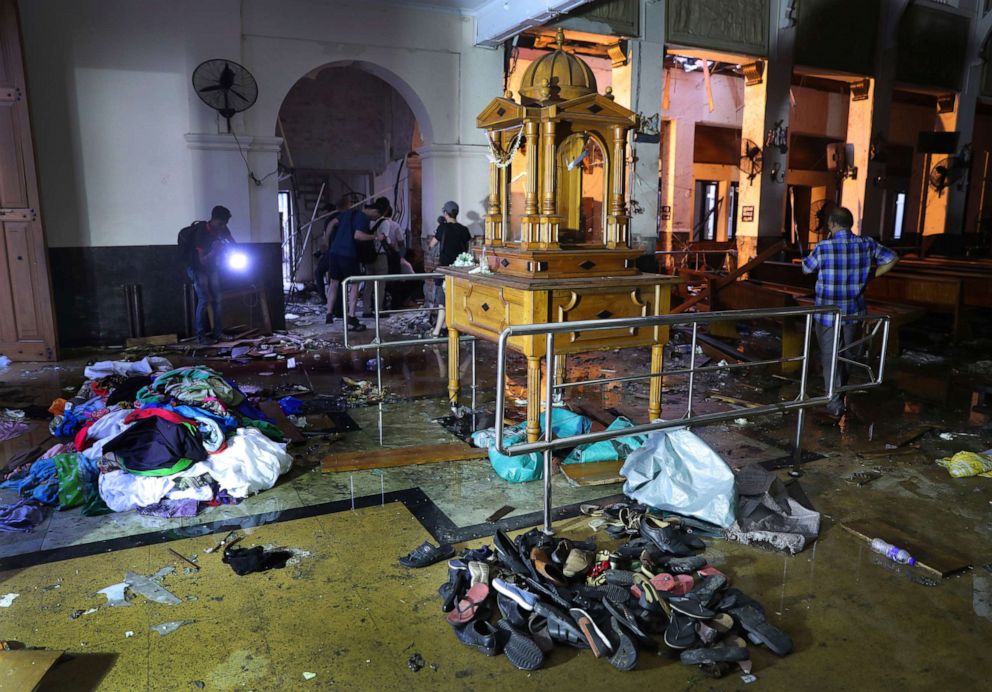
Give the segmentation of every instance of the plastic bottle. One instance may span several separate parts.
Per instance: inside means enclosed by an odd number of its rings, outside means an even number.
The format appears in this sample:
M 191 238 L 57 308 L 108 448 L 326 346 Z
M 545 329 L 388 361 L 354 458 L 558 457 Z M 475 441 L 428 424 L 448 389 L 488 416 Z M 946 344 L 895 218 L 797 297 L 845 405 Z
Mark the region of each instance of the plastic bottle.
M 895 562 L 912 566 L 916 564 L 916 559 L 911 556 L 907 551 L 890 544 L 879 538 L 876 538 L 871 541 L 871 549 L 875 552 L 884 555 Z

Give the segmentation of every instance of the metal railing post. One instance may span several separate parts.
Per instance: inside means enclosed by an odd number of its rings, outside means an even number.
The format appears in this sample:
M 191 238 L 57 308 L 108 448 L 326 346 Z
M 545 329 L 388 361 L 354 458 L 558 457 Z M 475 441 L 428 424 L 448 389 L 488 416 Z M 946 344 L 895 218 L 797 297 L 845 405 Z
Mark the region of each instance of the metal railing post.
M 477 380 L 476 357 L 476 345 L 477 341 L 474 337 L 471 342 L 471 405 L 473 418 L 475 414 L 477 406 Z
M 698 324 L 695 320 L 692 324 L 691 353 L 690 358 L 689 372 L 688 391 L 687 409 L 685 418 L 691 418 L 693 406 L 693 394 L 695 375 L 695 360 L 697 340 Z
M 552 450 L 550 445 L 553 440 L 553 400 L 555 389 L 555 383 L 556 357 L 553 352 L 554 342 L 554 334 L 549 331 L 546 338 L 546 355 L 545 359 L 546 373 L 545 429 L 545 439 L 549 446 L 543 452 L 543 463 L 544 505 L 543 509 L 544 525 L 543 531 L 547 535 L 553 535 L 554 531 L 552 527 L 552 486 L 551 482 L 552 470 Z
M 807 382 L 811 341 L 812 322 L 813 318 L 812 314 L 807 314 L 805 322 L 804 340 L 798 400 L 803 403 L 806 399 Z M 801 460 L 801 439 L 804 426 L 805 408 L 798 408 L 797 413 L 797 419 L 793 452 L 794 472 L 798 473 Z

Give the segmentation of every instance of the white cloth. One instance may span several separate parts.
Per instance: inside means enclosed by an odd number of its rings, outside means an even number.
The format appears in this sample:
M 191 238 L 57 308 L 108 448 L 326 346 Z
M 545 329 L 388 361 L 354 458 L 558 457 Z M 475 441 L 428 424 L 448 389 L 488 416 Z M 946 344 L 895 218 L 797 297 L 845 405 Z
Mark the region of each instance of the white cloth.
M 241 498 L 273 487 L 281 474 L 289 470 L 292 464 L 292 456 L 286 452 L 286 444 L 271 441 L 256 428 L 240 428 L 234 436 L 228 439 L 227 447 L 222 451 L 211 455 L 197 466 L 205 467 L 221 488 L 225 490 L 233 497 Z
M 86 438 L 95 440 L 91 446 L 81 452 L 83 456 L 95 460 L 103 456 L 103 446 L 132 425 L 123 422 L 133 409 L 119 408 L 115 406 L 109 410 L 107 414 L 98 419 L 87 429 Z
M 86 367 L 84 371 L 84 376 L 89 379 L 99 379 L 115 374 L 125 376 L 151 375 L 155 371 L 165 372 L 173 369 L 171 362 L 164 357 L 150 356 L 134 362 L 124 360 L 112 361 L 100 361 Z
M 121 470 L 101 474 L 99 478 L 99 494 L 110 509 L 116 512 L 123 512 L 154 504 L 160 501 L 174 485 L 173 477 L 136 476 Z
M 134 475 L 122 470 L 110 471 L 99 476 L 99 494 L 110 509 L 116 512 L 125 512 L 136 508 L 156 504 L 164 498 L 173 499 L 194 499 L 206 502 L 214 497 L 213 489 L 210 485 L 180 489 L 176 488 L 176 480 L 183 477 L 195 477 L 210 473 L 202 462 L 193 465 L 179 473 L 161 477 Z

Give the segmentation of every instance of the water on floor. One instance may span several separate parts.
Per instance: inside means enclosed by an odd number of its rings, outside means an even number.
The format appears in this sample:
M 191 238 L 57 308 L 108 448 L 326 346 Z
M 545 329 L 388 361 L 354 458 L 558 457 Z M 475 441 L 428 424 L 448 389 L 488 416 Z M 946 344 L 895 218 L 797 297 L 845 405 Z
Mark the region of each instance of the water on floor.
M 361 430 L 312 438 L 293 448 L 295 465 L 276 487 L 234 506 L 210 508 L 194 519 L 166 520 L 129 513 L 87 518 L 75 511 L 55 512 L 32 534 L 0 534 L 0 594 L 20 593 L 0 619 L 0 638 L 70 652 L 108 689 L 279 689 L 368 689 L 400 684 L 423 688 L 473 689 L 498 684 L 524 688 L 601 685 L 742 688 L 739 676 L 714 682 L 666 657 L 652 657 L 625 677 L 586 654 L 557 650 L 548 667 L 529 676 L 457 644 L 439 612 L 435 591 L 445 574 L 443 565 L 417 571 L 402 570 L 394 559 L 429 537 L 478 542 L 494 528 L 485 518 L 505 504 L 515 508 L 501 523 L 509 527 L 535 525 L 542 504 L 540 483 L 509 485 L 496 476 L 485 459 L 341 473 L 321 473 L 318 462 L 328 454 L 451 442 L 459 438 L 438 421 L 452 413 L 446 401 L 446 350 L 442 344 L 380 353 L 385 402 L 346 409 Z M 981 339 L 953 348 L 934 342 L 922 331 L 903 343 L 911 355 L 890 362 L 885 386 L 849 397 L 849 412 L 840 422 L 811 413 L 802 434 L 801 484 L 824 519 L 820 541 L 796 557 L 713 540 L 706 554 L 743 589 L 764 603 L 771 618 L 794 637 L 797 652 L 782 660 L 760 650 L 754 655 L 758 685 L 779 689 L 981 687 L 992 658 L 984 644 L 992 632 L 992 480 L 981 478 L 954 479 L 933 461 L 961 450 L 980 451 L 991 448 L 992 374 L 981 364 L 989 344 Z M 237 380 L 282 395 L 304 387 L 339 402 L 343 377 L 376 380 L 366 364 L 376 353 L 324 348 L 309 352 L 288 369 L 285 361 L 206 361 Z M 753 463 L 790 468 L 796 415 L 775 415 L 749 421 L 734 421 L 695 430 L 734 466 Z M 887 562 L 841 525 L 859 519 L 884 519 L 926 546 L 950 548 L 968 557 L 974 568 L 945 579 Z M 698 378 L 693 405 L 696 412 L 721 411 L 796 397 L 798 377 L 763 367 L 748 375 L 712 373 Z M 120 353 L 79 353 L 56 365 L 14 365 L 0 373 L 0 407 L 44 406 L 80 382 L 86 361 Z M 238 578 L 206 549 L 233 528 L 246 530 L 249 543 L 285 545 L 311 553 L 289 569 Z M 183 601 L 178 607 L 139 601 L 129 608 L 108 608 L 95 592 L 122 579 L 127 570 L 150 575 L 167 564 L 177 568 L 163 583 Z M 566 401 L 646 421 L 647 385 L 640 382 L 576 388 Z M 609 353 L 570 358 L 569 377 L 620 375 L 648 368 L 647 352 Z M 556 474 L 551 491 L 557 508 L 617 495 L 622 486 L 573 487 Z M 476 368 L 478 405 L 492 414 L 495 349 L 479 343 Z M 686 410 L 688 391 L 685 376 L 665 377 L 663 417 L 678 418 Z M 523 363 L 512 359 L 507 419 L 522 420 Z M 45 440 L 41 426 L 0 446 L 0 460 Z M 777 350 L 776 338 L 751 327 L 744 338 L 748 351 Z M 566 535 L 589 536 L 587 523 L 568 511 L 555 527 Z M 166 548 L 200 559 L 201 571 L 189 572 Z M 193 621 L 165 637 L 151 630 L 153 625 L 179 620 Z M 463 401 L 468 402 L 471 368 L 466 347 L 462 364 Z M 340 328 L 308 328 L 332 344 L 340 344 Z M 177 364 L 203 361 L 194 354 L 166 354 Z M 427 663 L 416 673 L 406 663 L 415 652 Z M 685 350 L 669 349 L 669 363 L 685 360 Z M 0 490 L 0 504 L 13 497 Z

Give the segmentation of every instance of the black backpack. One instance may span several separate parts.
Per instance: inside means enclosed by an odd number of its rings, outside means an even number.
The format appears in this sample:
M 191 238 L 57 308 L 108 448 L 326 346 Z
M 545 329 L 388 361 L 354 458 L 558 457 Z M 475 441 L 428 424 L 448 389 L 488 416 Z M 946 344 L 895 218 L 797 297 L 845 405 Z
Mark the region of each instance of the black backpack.
M 194 221 L 188 226 L 180 230 L 177 237 L 177 241 L 179 257 L 184 266 L 191 267 L 195 266 L 196 253 L 195 242 L 195 234 L 198 225 L 205 222 L 200 221 Z

